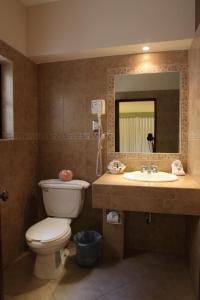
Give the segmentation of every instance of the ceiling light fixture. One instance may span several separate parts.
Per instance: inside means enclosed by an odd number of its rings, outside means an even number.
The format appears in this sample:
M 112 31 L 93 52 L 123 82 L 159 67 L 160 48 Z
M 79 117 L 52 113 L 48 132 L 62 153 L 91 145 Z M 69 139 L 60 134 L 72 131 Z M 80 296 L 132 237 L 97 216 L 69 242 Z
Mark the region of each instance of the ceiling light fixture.
M 150 50 L 150 47 L 149 46 L 145 46 L 142 48 L 144 52 L 146 52 Z

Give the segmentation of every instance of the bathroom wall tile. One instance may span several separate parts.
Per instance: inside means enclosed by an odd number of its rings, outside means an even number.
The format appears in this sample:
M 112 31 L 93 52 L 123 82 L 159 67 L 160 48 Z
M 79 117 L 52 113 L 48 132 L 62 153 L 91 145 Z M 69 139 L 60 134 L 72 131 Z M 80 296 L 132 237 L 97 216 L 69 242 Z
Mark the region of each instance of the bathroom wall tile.
M 14 140 L 0 140 L 0 177 L 1 189 L 7 189 L 9 192 L 9 198 L 7 202 L 1 204 L 2 236 L 3 264 L 6 266 L 24 251 L 25 243 L 24 235 L 26 230 L 37 218 L 36 186 L 38 165 L 37 161 L 38 157 L 38 148 L 37 137 L 38 129 L 37 122 L 38 112 L 37 89 L 37 66 L 0 40 L 0 54 L 10 60 L 13 64 L 14 122 Z
M 126 241 L 125 246 L 126 250 L 129 254 L 137 250 L 141 250 L 156 251 L 166 253 L 170 253 L 185 254 L 185 230 L 186 232 L 185 223 L 185 216 L 180 216 L 157 214 L 152 214 L 152 223 L 148 225 L 145 221 L 145 213 L 136 213 L 130 212 L 126 214 Z M 137 229 L 140 228 L 140 230 Z
M 40 101 L 40 121 L 39 119 L 40 125 L 40 137 L 49 137 L 49 135 L 53 135 L 51 136 L 57 138 L 63 137 L 64 123 L 64 101 L 62 97 L 51 97 L 47 99 L 45 98 Z
M 144 70 L 155 70 L 162 67 L 166 70 L 170 70 L 176 64 L 180 65 L 185 71 L 187 64 L 187 51 L 175 51 L 171 52 L 154 53 L 146 55 L 127 55 L 87 59 L 64 62 L 42 64 L 38 66 L 38 81 L 39 105 L 39 124 L 40 148 L 39 153 L 40 179 L 57 177 L 59 170 L 65 168 L 72 169 L 76 178 L 80 178 L 89 181 L 91 184 L 97 177 L 95 173 L 96 164 L 97 142 L 97 136 L 91 132 L 91 122 L 97 118 L 91 114 L 90 101 L 98 98 L 106 100 L 106 115 L 102 117 L 103 128 L 106 135 L 106 140 L 104 141 L 103 160 L 103 171 L 106 171 L 107 165 L 110 160 L 114 158 L 118 158 L 127 165 L 127 170 L 137 169 L 143 164 L 154 162 L 158 165 L 161 170 L 170 170 L 172 161 L 177 158 L 177 155 L 159 155 L 155 158 L 144 155 L 138 155 L 134 156 L 127 154 L 117 154 L 107 151 L 110 138 L 113 142 L 113 137 L 109 134 L 111 129 L 108 127 L 109 119 L 113 114 L 113 105 L 111 108 L 108 94 L 109 86 L 114 83 L 108 81 L 110 71 L 114 69 L 127 71 L 133 69 L 137 71 Z M 92 208 L 91 195 L 91 190 L 88 190 L 84 207 L 82 212 L 78 219 L 73 222 L 72 226 L 74 232 L 86 228 L 94 228 L 100 231 L 102 230 L 102 212 Z M 187 88 L 187 78 L 182 79 Z M 185 137 L 187 140 L 187 125 L 186 123 Z M 183 160 L 186 168 L 186 156 Z M 61 101 L 63 101 L 64 108 L 62 109 Z
M 39 121 L 40 147 L 40 178 L 55 178 L 61 168 L 72 168 L 76 177 L 92 182 L 96 179 L 95 170 L 97 143 L 96 138 L 91 131 L 91 121 L 96 118 L 90 114 L 90 100 L 94 98 L 106 98 L 107 88 L 107 74 L 110 68 L 120 68 L 138 66 L 145 63 L 145 57 L 141 55 L 129 55 L 125 56 L 103 58 L 39 65 L 39 106 L 40 117 Z M 36 195 L 37 157 L 37 122 L 38 118 L 37 87 L 37 67 L 14 50 L 0 41 L 1 54 L 14 62 L 14 96 L 15 136 L 18 142 L 0 142 L 1 156 L 1 168 L 2 186 L 10 191 L 10 201 L 5 203 L 2 209 L 4 256 L 4 264 L 6 264 L 24 249 L 24 230 L 36 219 L 37 209 L 35 199 Z M 87 194 L 84 209 L 79 219 L 74 222 L 74 231 L 84 228 L 95 228 L 101 231 L 102 212 L 92 209 L 91 194 L 91 189 Z M 162 64 L 172 64 L 176 61 L 184 65 L 187 58 L 186 52 L 170 52 L 172 53 L 152 54 L 150 58 L 153 65 Z M 127 170 L 137 168 L 147 160 L 133 160 L 126 154 L 119 157 L 127 166 Z M 106 154 L 107 144 L 105 140 L 103 158 L 104 156 L 104 171 L 111 157 Z M 162 159 L 158 162 L 160 168 L 167 169 L 171 160 Z M 102 117 L 104 129 L 108 133 L 107 122 L 107 117 Z M 107 105 L 107 115 L 110 113 Z M 15 243 L 16 247 L 11 247 Z M 39 196 L 41 201 L 41 192 Z
M 10 153 L 10 157 L 7 157 L 7 161 L 9 158 L 9 168 L 2 174 L 6 179 L 2 187 L 9 191 L 9 200 L 2 205 L 2 229 L 3 251 L 3 257 L 5 266 L 11 260 L 18 256 L 24 249 L 25 243 L 24 236 L 25 230 L 37 220 L 36 184 L 37 173 L 36 172 L 37 160 L 36 162 L 37 145 L 32 145 L 29 143 L 23 144 L 23 142 L 17 142 L 17 146 L 15 141 Z
M 189 127 L 188 154 L 188 170 L 191 174 L 200 176 L 200 110 L 200 87 L 199 83 L 200 79 L 200 67 L 199 69 L 200 61 L 200 26 L 197 31 L 190 50 L 189 51 Z M 188 220 L 187 225 L 187 242 L 188 246 L 189 256 L 191 275 L 196 294 L 196 298 L 199 298 L 199 283 L 200 261 L 200 247 L 199 243 L 200 239 L 200 217 L 193 217 Z
M 75 134 L 80 133 L 80 127 L 82 133 L 86 133 L 89 129 L 87 125 L 91 124 L 92 120 L 92 115 L 90 119 L 90 121 L 84 117 L 87 113 L 87 106 L 91 107 L 90 106 L 90 101 L 87 101 L 87 99 L 82 99 L 82 95 L 78 95 L 77 97 L 74 97 L 73 101 L 69 101 L 69 98 L 65 98 L 64 101 L 64 113 L 63 117 L 64 123 L 64 132 L 66 135 L 71 134 Z M 72 123 L 71 116 L 73 116 L 73 121 Z
M 198 30 L 192 44 L 192 46 L 189 52 L 189 76 L 190 80 L 189 97 L 189 137 L 192 138 L 200 138 L 200 125 L 199 121 L 200 115 L 200 103 L 199 105 L 200 93 L 199 83 L 200 73 L 199 69 L 200 55 L 200 33 L 199 28 Z
M 63 144 L 62 141 L 53 140 L 51 141 L 41 141 L 39 147 L 40 167 L 39 172 L 40 170 L 40 179 L 56 178 L 58 175 L 59 170 L 60 170 L 66 167 L 65 166 L 60 159 L 62 154 L 63 148 L 62 149 Z
M 188 152 L 188 170 L 191 174 L 196 175 L 200 175 L 200 142 L 200 138 L 198 139 L 189 139 Z

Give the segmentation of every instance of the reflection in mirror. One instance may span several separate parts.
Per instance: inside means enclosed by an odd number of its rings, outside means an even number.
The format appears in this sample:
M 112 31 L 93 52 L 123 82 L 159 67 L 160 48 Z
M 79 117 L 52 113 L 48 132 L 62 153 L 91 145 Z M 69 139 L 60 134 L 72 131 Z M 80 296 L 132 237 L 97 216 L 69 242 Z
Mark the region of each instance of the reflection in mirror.
M 179 152 L 179 72 L 168 72 L 166 73 L 138 74 L 134 75 L 119 75 L 115 76 L 115 151 L 118 152 L 145 152 L 143 153 L 154 152 L 175 153 Z
M 119 133 L 119 142 L 118 146 L 121 152 L 155 152 L 154 145 L 156 123 L 155 125 L 156 115 L 156 111 L 155 107 L 156 103 L 155 99 L 141 99 L 136 100 L 116 100 L 116 111 L 120 115 L 116 117 L 118 121 L 116 125 L 116 129 Z

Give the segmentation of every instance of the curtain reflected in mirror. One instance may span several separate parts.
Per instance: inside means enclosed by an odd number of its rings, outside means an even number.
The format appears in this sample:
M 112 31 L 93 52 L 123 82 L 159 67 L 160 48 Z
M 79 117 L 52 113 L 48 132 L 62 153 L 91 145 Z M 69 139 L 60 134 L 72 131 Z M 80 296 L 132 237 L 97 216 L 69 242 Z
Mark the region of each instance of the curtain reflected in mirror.
M 129 152 L 138 153 L 150 153 L 154 152 L 175 153 L 179 152 L 179 83 L 179 72 L 168 72 L 164 73 L 141 74 L 127 75 L 115 75 L 115 151 L 127 153 Z
M 155 115 L 156 111 L 155 106 L 155 100 L 151 99 L 146 99 L 144 100 L 120 100 L 116 101 L 116 110 L 119 114 L 117 127 L 119 132 L 119 141 L 118 145 L 121 152 L 154 152 L 155 150 L 154 146 L 155 136 L 155 130 L 156 126 L 155 121 L 156 120 Z

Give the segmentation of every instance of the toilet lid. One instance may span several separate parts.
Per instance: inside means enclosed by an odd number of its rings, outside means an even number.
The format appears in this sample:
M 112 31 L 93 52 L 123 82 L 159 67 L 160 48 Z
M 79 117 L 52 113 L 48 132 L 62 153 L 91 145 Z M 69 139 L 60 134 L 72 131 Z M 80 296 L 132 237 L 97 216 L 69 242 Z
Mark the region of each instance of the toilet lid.
M 82 180 L 77 180 L 63 181 L 59 179 L 51 179 L 47 180 L 43 180 L 39 182 L 39 186 L 43 188 L 48 188 L 65 189 L 86 189 L 91 185 L 87 182 Z
M 70 233 L 71 231 L 70 225 L 70 220 L 66 219 L 56 218 L 47 218 L 43 220 L 30 227 L 26 233 L 26 237 L 27 241 L 33 241 L 48 242 L 59 239 L 60 238 L 66 234 Z

